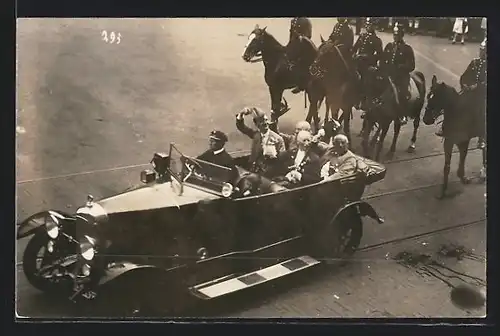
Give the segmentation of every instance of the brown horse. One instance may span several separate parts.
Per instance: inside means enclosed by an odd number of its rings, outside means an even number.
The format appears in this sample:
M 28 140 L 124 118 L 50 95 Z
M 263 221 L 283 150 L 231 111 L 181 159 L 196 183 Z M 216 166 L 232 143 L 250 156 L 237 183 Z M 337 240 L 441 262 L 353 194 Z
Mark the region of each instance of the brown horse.
M 444 115 L 443 128 L 445 159 L 443 182 L 440 198 L 445 198 L 447 189 L 453 146 L 457 145 L 460 155 L 457 175 L 463 184 L 467 184 L 471 181 L 465 174 L 465 161 L 467 156 L 469 144 L 471 139 L 477 137 L 484 136 L 485 111 L 474 106 L 474 100 L 467 98 L 468 93 L 460 93 L 454 88 L 442 82 L 438 83 L 436 75 L 432 79 L 432 84 L 427 99 L 428 103 L 424 114 L 423 121 L 426 125 L 434 124 L 438 117 Z M 483 165 L 485 165 L 485 150 L 483 147 Z
M 313 77 L 320 80 L 324 88 L 326 97 L 326 104 L 325 121 L 329 120 L 330 109 L 332 111 L 332 115 L 336 120 L 343 122 L 344 132 L 350 139 L 350 121 L 353 107 L 359 100 L 359 88 L 354 65 L 352 58 L 348 50 L 344 50 L 343 45 L 336 45 L 330 40 L 325 41 L 321 35 L 321 44 L 318 50 L 317 56 L 310 68 L 310 72 Z M 318 121 L 318 109 L 314 110 L 310 109 L 306 120 L 310 121 L 313 118 Z M 342 116 L 338 118 L 338 112 L 341 108 L 343 112 Z
M 281 102 L 285 90 L 294 88 L 298 85 L 297 76 L 297 70 L 289 60 L 287 52 L 291 50 L 279 43 L 271 34 L 266 31 L 267 27 L 261 28 L 257 24 L 250 34 L 242 56 L 244 61 L 253 63 L 254 62 L 263 61 L 265 69 L 265 81 L 268 86 L 271 100 L 271 118 L 273 122 L 277 121 L 280 116 L 285 112 L 282 107 Z M 318 110 L 325 96 L 323 88 L 319 80 L 311 80 L 305 91 L 308 97 L 310 103 L 309 112 Z M 302 36 L 298 41 L 297 51 L 302 53 L 301 57 L 305 65 L 309 66 L 314 60 L 317 53 L 317 49 L 313 42 L 306 37 Z
M 385 138 L 390 126 L 394 121 L 394 134 L 392 143 L 389 151 L 387 154 L 387 159 L 391 159 L 396 151 L 396 147 L 401 127 L 399 107 L 396 98 L 396 88 L 391 79 L 378 71 L 379 72 L 372 75 L 375 77 L 374 89 L 368 90 L 369 102 L 367 105 L 361 135 L 364 137 L 362 143 L 365 157 L 370 157 L 371 148 L 378 144 L 376 149 L 375 160 L 380 162 L 380 155 L 382 151 Z M 421 114 L 425 101 L 426 90 L 425 77 L 421 71 L 415 71 L 410 74 L 410 97 L 409 101 L 405 102 L 406 108 L 406 116 L 413 120 L 413 132 L 407 152 L 412 153 L 416 150 L 417 135 L 420 122 Z M 369 139 L 372 128 L 376 123 L 378 127 L 369 145 Z

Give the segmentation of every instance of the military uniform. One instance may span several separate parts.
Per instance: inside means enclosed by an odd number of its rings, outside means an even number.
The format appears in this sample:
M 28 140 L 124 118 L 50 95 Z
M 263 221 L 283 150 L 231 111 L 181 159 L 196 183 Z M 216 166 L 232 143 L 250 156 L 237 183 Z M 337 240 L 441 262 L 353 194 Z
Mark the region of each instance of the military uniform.
M 312 36 L 312 26 L 310 20 L 304 17 L 298 17 L 291 20 L 290 35 L 290 40 L 287 46 L 287 55 L 289 64 L 288 65 L 294 74 L 297 85 L 292 91 L 294 93 L 298 93 L 306 89 L 309 82 L 309 67 L 316 55 L 316 51 L 312 43 L 301 37 L 306 37 L 310 40 Z
M 353 49 L 352 48 L 354 43 L 354 34 L 352 30 L 348 24 L 347 20 L 342 22 L 339 21 L 334 27 L 332 32 L 329 38 L 330 41 L 334 42 L 335 45 L 344 45 L 349 51 Z
M 310 40 L 312 37 L 312 25 L 309 19 L 305 17 L 296 17 L 291 20 L 290 33 L 290 40 L 291 40 L 296 36 L 304 36 L 309 38 Z
M 361 75 L 361 78 L 363 83 L 364 99 L 366 99 L 367 93 L 366 91 L 371 87 L 370 78 L 370 67 L 377 67 L 379 60 L 383 53 L 383 45 L 382 40 L 378 37 L 374 31 L 372 32 L 363 32 L 356 42 L 353 47 L 353 53 L 357 69 Z M 367 24 L 371 24 L 370 21 L 367 20 Z
M 382 72 L 389 76 L 392 80 L 398 92 L 398 102 L 402 110 L 409 97 L 409 89 L 410 74 L 415 68 L 415 59 L 414 52 L 411 46 L 405 43 L 402 39 L 398 42 L 390 42 L 385 47 L 381 61 L 381 68 Z M 397 25 L 394 29 L 394 34 L 404 35 L 401 29 Z
M 483 120 L 486 114 L 486 103 L 487 81 L 487 63 L 486 56 L 484 53 L 484 57 L 477 58 L 472 60 L 460 78 L 460 84 L 464 94 L 468 95 L 471 100 L 471 105 L 478 108 L 480 118 L 478 130 L 480 134 L 484 134 L 485 130 L 485 120 Z M 481 48 L 486 53 L 486 38 L 481 44 Z M 484 145 L 484 137 L 479 138 L 478 146 L 480 147 Z

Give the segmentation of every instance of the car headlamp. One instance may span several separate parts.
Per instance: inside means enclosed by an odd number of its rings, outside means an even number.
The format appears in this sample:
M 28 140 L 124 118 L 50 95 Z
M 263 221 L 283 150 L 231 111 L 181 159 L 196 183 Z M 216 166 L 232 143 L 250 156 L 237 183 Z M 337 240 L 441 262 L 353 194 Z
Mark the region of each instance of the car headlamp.
M 80 243 L 80 254 L 82 258 L 88 261 L 90 261 L 94 258 L 95 254 L 95 239 L 92 238 L 86 235 L 85 236 L 86 241 Z
M 51 215 L 50 214 L 47 218 L 47 221 L 45 225 L 46 231 L 50 238 L 55 239 L 58 237 L 59 233 L 59 224 L 58 219 Z
M 226 198 L 231 196 L 233 192 L 233 186 L 229 183 L 224 183 L 222 187 L 221 194 L 222 192 L 223 197 L 227 197 Z

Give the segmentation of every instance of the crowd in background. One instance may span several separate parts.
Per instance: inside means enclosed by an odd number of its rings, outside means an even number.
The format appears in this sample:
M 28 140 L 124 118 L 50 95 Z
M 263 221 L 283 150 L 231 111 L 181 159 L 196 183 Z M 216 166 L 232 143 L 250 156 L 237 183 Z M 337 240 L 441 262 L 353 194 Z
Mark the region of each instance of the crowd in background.
M 436 36 L 437 37 L 448 38 L 455 43 L 474 42 L 481 42 L 486 36 L 486 18 L 482 17 L 459 18 L 451 17 L 382 17 L 375 18 L 377 30 L 382 31 L 391 31 L 395 23 L 398 22 L 404 26 L 407 34 Z M 356 34 L 360 33 L 363 26 L 364 18 L 351 19 L 356 28 Z

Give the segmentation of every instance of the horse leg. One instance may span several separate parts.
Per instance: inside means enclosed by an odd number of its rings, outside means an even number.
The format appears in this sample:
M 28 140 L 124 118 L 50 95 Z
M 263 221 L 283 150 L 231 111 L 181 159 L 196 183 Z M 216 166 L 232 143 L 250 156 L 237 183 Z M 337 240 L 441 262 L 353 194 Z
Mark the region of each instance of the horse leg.
M 470 182 L 470 178 L 466 177 L 465 174 L 465 163 L 468 152 L 469 142 L 470 144 L 470 139 L 468 140 L 463 142 L 457 145 L 459 149 L 459 164 L 457 172 L 457 175 L 460 179 L 463 184 L 469 184 Z
M 361 129 L 358 135 L 358 137 L 362 137 L 364 136 L 364 132 L 368 130 L 369 133 L 371 132 L 369 131 L 372 131 L 367 129 L 367 123 L 368 125 L 366 118 L 367 117 L 363 118 L 362 125 Z
M 407 149 L 407 152 L 410 153 L 414 153 L 416 149 L 416 143 L 418 130 L 420 123 L 420 111 L 415 118 L 413 122 L 414 129 L 413 132 L 411 140 L 411 143 Z
M 345 135 L 349 138 L 349 142 L 351 138 L 350 133 L 350 122 L 352 111 L 352 106 L 350 106 L 344 107 L 346 106 L 342 107 L 343 114 L 342 117 L 344 125 L 343 126 Z
M 383 123 L 379 123 L 379 127 L 381 128 L 380 138 L 378 140 L 378 144 L 376 152 L 375 160 L 379 162 L 380 162 L 380 156 L 387 133 L 390 126 L 390 122 L 386 122 L 384 121 Z
M 381 130 L 380 123 L 374 134 L 371 141 L 370 142 L 370 147 L 373 148 L 374 148 L 377 142 L 379 141 L 380 137 Z M 371 126 L 370 127 L 370 133 L 375 124 L 375 123 L 370 121 L 367 125 Z
M 363 123 L 362 134 L 362 146 L 364 154 L 365 157 L 370 159 L 371 157 L 371 150 L 373 146 L 371 148 L 369 145 L 370 130 L 373 126 L 372 123 L 365 119 Z
M 387 159 L 392 159 L 396 150 L 397 141 L 400 133 L 401 125 L 400 121 L 397 117 L 394 121 L 394 134 L 391 146 L 389 151 L 387 154 Z
M 276 88 L 277 87 L 269 87 L 270 96 L 271 100 L 271 122 L 276 122 L 277 124 L 278 119 L 280 116 L 281 102 L 284 90 Z
M 449 174 L 452 155 L 453 145 L 454 145 L 452 141 L 445 138 L 443 146 L 444 148 L 444 158 L 445 160 L 443 172 L 443 182 L 441 190 L 441 192 L 438 198 L 441 199 L 445 198 L 448 185 Z

